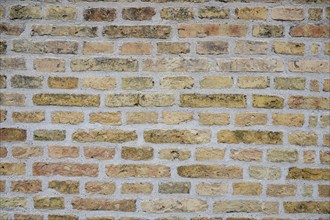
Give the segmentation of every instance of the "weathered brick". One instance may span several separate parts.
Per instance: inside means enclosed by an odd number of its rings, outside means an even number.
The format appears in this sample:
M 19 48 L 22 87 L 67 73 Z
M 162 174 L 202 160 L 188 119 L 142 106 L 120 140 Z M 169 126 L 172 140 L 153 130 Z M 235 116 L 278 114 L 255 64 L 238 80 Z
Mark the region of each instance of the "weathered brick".
M 263 180 L 275 180 L 280 178 L 281 176 L 281 170 L 280 168 L 270 167 L 254 166 L 250 166 L 249 169 L 249 176 L 254 179 Z
M 13 46 L 12 51 L 23 53 L 44 54 L 44 53 L 63 54 L 77 54 L 78 50 L 78 42 L 74 41 L 33 41 L 27 40 L 23 39 L 25 40 L 14 40 L 13 42 Z
M 122 11 L 122 16 L 124 20 L 134 20 L 139 21 L 148 20 L 152 20 L 153 16 L 156 15 L 155 9 L 151 7 L 141 7 L 139 8 L 124 8 Z
M 306 83 L 306 79 L 301 77 L 296 77 L 294 78 L 290 77 L 275 77 L 274 80 L 275 85 L 275 89 L 282 90 L 304 90 L 305 88 Z
M 241 167 L 236 166 L 232 166 L 210 165 L 185 165 L 183 166 L 179 166 L 177 169 L 178 175 L 182 177 L 189 178 L 201 178 L 220 179 L 242 179 L 243 177 L 243 171 Z
M 183 107 L 191 107 L 198 108 L 215 107 L 236 108 L 245 108 L 247 104 L 246 101 L 246 95 L 238 94 L 181 94 L 180 97 L 180 106 Z
M 294 127 L 302 127 L 304 123 L 304 114 L 291 114 L 289 113 L 285 114 L 277 113 L 273 113 L 272 116 L 272 121 L 273 125 L 278 125 Z
M 199 9 L 198 13 L 198 17 L 202 19 L 228 19 L 230 16 L 230 9 L 223 8 L 211 6 L 207 6 L 209 7 L 203 7 Z
M 25 141 L 27 137 L 27 132 L 25 129 L 13 128 L 6 128 L 2 127 L 0 130 L 0 141 L 3 142 L 12 142 Z
M 281 97 L 276 96 L 258 95 L 253 95 L 253 107 L 256 108 L 265 108 L 270 109 L 274 108 L 276 109 L 280 109 L 284 107 L 284 99 Z
M 227 130 L 221 130 L 217 132 L 218 143 L 239 143 L 252 144 L 250 143 L 259 144 L 282 144 L 283 133 L 281 132 L 265 131 L 245 130 L 233 130 L 235 131 Z
M 45 113 L 41 111 L 32 111 L 30 112 L 14 112 L 12 113 L 13 121 L 15 122 L 32 123 L 36 123 L 41 122 L 45 120 Z
M 191 152 L 189 150 L 185 149 L 170 148 L 168 149 L 163 149 L 159 151 L 159 157 L 160 159 L 171 160 L 176 160 L 176 159 L 180 161 L 187 160 L 191 157 Z
M 158 122 L 158 113 L 156 112 L 127 112 L 126 115 L 126 123 L 129 124 L 154 124 Z
M 76 89 L 78 86 L 78 78 L 72 77 L 49 77 L 48 80 L 48 86 L 49 88 L 60 89 Z
M 237 182 L 239 183 L 234 183 L 232 184 L 233 190 L 233 195 L 260 195 L 262 191 L 262 185 L 261 183 L 245 182 Z
M 115 78 L 107 77 L 86 77 L 88 78 L 84 78 L 83 81 L 82 87 L 85 88 L 95 89 L 100 90 L 111 90 L 115 88 L 116 86 L 116 82 Z
M 34 89 L 38 89 L 42 88 L 43 77 L 41 76 L 37 77 L 33 76 L 15 75 L 11 77 L 11 85 L 13 88 L 17 88 Z
M 114 148 L 104 147 L 84 147 L 84 156 L 89 159 L 107 160 L 113 159 L 113 158 L 115 155 L 115 150 Z
M 171 28 L 170 26 L 160 25 L 154 25 L 156 26 L 148 25 L 144 25 L 142 26 L 105 26 L 103 30 L 103 36 L 109 38 L 113 39 L 120 38 L 152 38 L 165 39 L 169 37 L 171 32 Z
M 5 75 L 0 75 L 0 89 L 8 88 L 7 87 L 7 82 L 6 84 L 7 76 Z
M 195 157 L 197 161 L 204 161 L 208 160 L 213 161 L 220 161 L 224 159 L 225 153 L 225 149 L 213 148 L 208 148 L 205 147 L 201 148 L 197 148 L 195 152 Z
M 39 209 L 64 209 L 64 198 L 62 197 L 35 197 L 33 198 L 34 204 L 34 208 Z
M 238 8 L 235 10 L 236 16 L 237 19 L 250 20 L 266 20 L 266 19 L 268 15 L 268 9 L 265 7 L 245 7 L 243 8 Z
M 74 141 L 81 142 L 104 142 L 121 143 L 135 140 L 137 139 L 137 135 L 135 131 L 114 130 L 84 130 L 80 129 L 73 133 L 72 138 Z
M 160 87 L 163 89 L 191 89 L 194 85 L 194 80 L 192 77 L 184 76 L 167 76 L 169 77 L 164 77 L 160 79 Z
M 212 55 L 223 54 L 227 54 L 228 52 L 228 42 L 222 41 L 200 41 L 202 42 L 197 42 L 196 53 L 202 55 Z
M 140 90 L 149 89 L 153 88 L 154 84 L 154 81 L 152 77 L 123 77 L 122 80 L 122 89 L 129 90 Z
M 58 192 L 65 194 L 78 194 L 79 192 L 79 181 L 69 180 L 62 181 L 60 180 L 53 180 L 48 182 L 48 187 L 57 191 Z
M 83 122 L 84 118 L 84 114 L 81 112 L 72 112 L 66 111 L 64 112 L 52 112 L 51 117 L 51 119 L 52 123 L 59 124 L 78 124 L 82 122 Z
M 48 6 L 46 10 L 46 19 L 64 20 L 74 20 L 76 17 L 76 9 L 75 7 L 63 6 Z
M 169 20 L 176 20 L 180 21 L 191 20 L 194 18 L 193 9 L 192 7 L 165 7 L 167 8 L 162 8 L 160 11 L 160 16 L 162 19 Z
M 190 52 L 190 44 L 185 42 L 158 42 L 157 45 L 157 53 L 160 54 L 186 54 Z
M 105 58 L 101 57 L 103 58 L 77 59 L 72 59 L 70 64 L 71 70 L 74 72 L 91 71 L 110 71 L 129 72 L 136 72 L 138 67 L 138 63 L 137 60 L 133 59 L 117 58 Z
M 50 130 L 38 129 L 40 130 L 35 130 L 33 133 L 33 138 L 34 140 L 45 141 L 61 141 L 65 139 L 66 137 L 66 131 L 64 130 Z
M 269 77 L 264 77 L 266 76 L 261 77 L 257 76 L 239 76 L 238 81 L 238 86 L 239 88 L 248 89 L 264 89 L 268 87 L 269 87 L 270 83 Z
M 10 163 L 2 162 L 4 163 L 0 163 L 0 175 L 5 175 L 3 176 L 12 175 L 24 175 L 26 172 L 26 164 L 24 163 Z
M 12 35 L 17 36 L 21 35 L 24 31 L 25 29 L 25 25 L 23 24 L 15 24 L 3 22 L 1 23 L 0 24 L 0 33 L 3 33 L 7 35 Z
M 24 94 L 14 93 L 7 93 L 3 92 L 1 93 L 0 94 L 0 105 L 7 106 L 24 106 L 26 98 Z
M 296 132 L 290 132 L 288 135 L 288 140 L 290 144 L 304 146 L 316 146 L 317 144 L 317 137 L 316 133 L 312 132 L 294 131 Z
M 304 9 L 301 7 L 290 7 L 278 6 L 280 7 L 276 7 L 272 8 L 272 12 L 271 15 L 272 19 L 276 20 L 293 21 L 299 21 L 304 19 Z
M 208 207 L 207 202 L 203 200 L 199 199 L 195 199 L 185 198 L 183 199 L 168 199 L 148 200 L 142 201 L 141 205 L 142 211 L 151 213 L 155 213 L 182 212 L 205 212 Z
M 213 208 L 214 212 L 217 213 L 230 213 L 237 212 L 254 213 L 275 214 L 279 213 L 279 203 L 277 202 L 266 202 L 254 200 L 232 200 L 228 201 L 221 200 L 223 201 L 218 201 L 214 203 Z
M 273 59 L 259 59 L 253 58 L 249 59 L 242 58 L 238 59 L 233 59 L 235 60 L 227 59 L 218 59 L 217 62 L 217 70 L 221 72 L 274 72 L 281 72 L 285 69 L 284 68 L 283 60 Z
M 330 42 L 326 42 L 325 44 L 324 42 L 324 54 L 326 55 L 330 55 Z
M 86 40 L 83 44 L 83 54 L 112 54 L 114 51 L 114 44 L 111 42 L 86 42 Z
M 9 19 L 40 19 L 41 17 L 41 8 L 40 6 L 30 5 L 13 5 L 15 6 L 11 6 L 9 10 Z
M 106 165 L 105 169 L 107 176 L 114 178 L 126 178 L 130 177 L 143 178 L 157 178 L 170 177 L 171 175 L 170 171 L 170 167 L 169 167 L 162 165 L 158 165 L 152 164 L 154 165 L 140 164 L 129 164 L 111 165 Z
M 86 37 L 96 37 L 97 35 L 97 27 L 79 26 L 71 26 L 51 25 L 32 25 L 31 34 L 31 36 L 65 36 Z
M 0 70 L 25 70 L 26 68 L 26 63 L 24 58 L 11 58 L 4 57 L 0 58 Z
M 94 194 L 110 195 L 114 193 L 116 187 L 114 182 L 86 182 L 85 185 L 85 190 L 87 193 Z
M 144 133 L 144 139 L 146 142 L 155 143 L 173 143 L 190 144 L 194 144 L 209 143 L 211 138 L 211 132 L 208 130 L 160 130 L 157 129 L 153 130 L 145 130 Z
M 121 193 L 124 194 L 151 194 L 153 189 L 153 185 L 150 183 L 145 183 L 142 182 L 138 183 L 123 183 L 121 189 Z
M 267 150 L 267 160 L 271 162 L 297 162 L 298 160 L 298 154 L 297 150 L 289 150 L 273 149 L 269 149 L 271 150 Z
M 288 65 L 289 69 L 289 71 L 299 73 L 306 73 L 304 72 L 311 73 L 330 73 L 330 62 L 326 60 L 302 60 L 298 61 L 289 61 Z
M 98 124 L 111 125 L 121 125 L 121 113 L 119 112 L 94 112 L 89 114 L 89 122 L 93 124 L 98 123 Z
M 170 125 L 183 123 L 188 122 L 193 120 L 193 113 L 191 112 L 163 112 L 162 115 L 162 121 L 164 124 L 168 124 Z
M 2 41 L 1 39 L 0 44 L 0 54 L 6 54 L 7 44 L 7 42 L 6 41 Z
M 261 54 L 259 55 L 267 54 L 268 47 L 268 43 L 263 41 L 256 41 L 238 40 L 240 41 L 236 41 L 235 48 L 235 54 L 252 54 L 250 55 L 257 54 Z
M 196 185 L 196 192 L 198 195 L 207 196 L 214 196 L 225 195 L 228 191 L 228 184 L 226 183 L 210 183 L 202 182 Z
M 95 22 L 105 21 L 110 22 L 116 19 L 116 9 L 112 8 L 88 8 L 83 11 L 83 14 L 84 20 L 89 21 L 97 21 Z
M 65 72 L 65 61 L 64 59 L 50 58 L 38 58 L 33 61 L 33 66 L 36 71 L 41 72 Z
M 253 161 L 262 161 L 263 152 L 261 150 L 255 149 L 231 149 L 230 152 L 230 158 L 234 160 L 250 162 Z
M 284 26 L 280 25 L 261 24 L 260 24 L 256 25 L 253 25 L 252 34 L 254 37 L 265 38 L 269 38 L 271 37 L 276 38 L 283 37 L 284 35 Z
M 121 153 L 121 157 L 126 160 L 150 160 L 153 158 L 154 150 L 152 147 L 122 147 Z
M 200 112 L 199 115 L 199 123 L 203 125 L 229 125 L 230 115 L 226 113 L 216 113 Z
M 273 49 L 276 54 L 291 55 L 304 55 L 305 48 L 305 44 L 303 43 L 285 42 L 277 42 L 277 41 L 273 43 Z
M 44 151 L 43 148 L 39 147 L 33 147 L 25 146 L 23 147 L 13 147 L 12 152 L 13 157 L 20 159 L 26 159 L 36 157 L 40 157 L 42 156 Z
M 44 105 L 64 106 L 99 106 L 100 104 L 100 99 L 99 95 L 94 95 L 64 94 L 35 94 L 32 99 L 34 104 L 37 105 L 46 106 Z
M 172 106 L 174 103 L 175 99 L 174 95 L 170 94 L 141 94 L 139 97 L 139 105 L 145 107 L 153 106 L 158 107 Z
M 192 185 L 188 182 L 167 182 L 169 183 L 164 182 L 159 184 L 159 188 L 158 192 L 161 194 L 189 194 L 191 186 Z
M 286 179 L 291 179 L 310 180 L 330 180 L 330 174 L 329 169 L 313 168 L 304 168 L 293 167 L 289 168 L 288 174 L 286 177 Z
M 283 204 L 285 213 L 313 213 L 326 214 L 330 213 L 330 202 L 326 202 L 310 201 L 306 201 L 308 202 L 302 201 L 303 202 L 296 201 L 298 202 L 284 202 Z
M 290 96 L 288 100 L 288 104 L 289 108 L 294 109 L 313 109 L 326 110 L 330 110 L 330 106 L 329 103 L 330 99 L 329 98 L 317 97 L 313 97 L 295 96 Z
M 320 38 L 329 38 L 330 36 L 330 26 L 325 24 L 299 24 L 290 28 L 290 36 L 295 37 L 301 37 Z
M 137 42 L 130 42 L 126 43 L 123 43 L 120 48 L 120 54 L 131 55 L 147 55 L 152 53 L 152 45 L 151 43 Z
M 48 156 L 51 158 L 78 158 L 79 156 L 79 149 L 78 147 L 74 147 L 58 146 L 49 146 L 48 149 Z
M 139 94 L 111 94 L 106 96 L 105 105 L 111 107 L 128 107 L 137 106 L 139 103 Z
M 23 197 L 0 197 L 0 208 L 12 208 L 23 207 L 27 207 L 27 199 Z
M 206 58 L 200 58 L 196 59 L 190 58 L 149 58 L 143 60 L 143 70 L 147 72 L 206 72 L 210 71 L 211 66 L 210 64 L 210 60 Z
M 20 180 L 16 181 L 11 181 L 11 185 L 10 187 L 12 192 L 32 193 L 36 193 L 42 191 L 42 182 L 39 180 Z
M 66 176 L 83 176 L 94 177 L 98 176 L 98 164 L 90 164 L 68 163 L 62 163 L 64 162 L 54 163 L 36 162 L 32 164 L 32 169 L 34 177 L 35 176 L 53 176 L 57 175 Z
M 235 117 L 235 125 L 238 126 L 247 126 L 262 125 L 266 125 L 267 121 L 267 115 L 262 113 L 237 113 Z
M 241 37 L 246 36 L 247 32 L 247 25 L 243 24 L 239 24 L 219 23 L 211 23 L 209 24 L 179 24 L 178 27 L 178 33 L 180 38 L 196 38 L 196 37 L 200 38 L 216 36 L 220 36 Z

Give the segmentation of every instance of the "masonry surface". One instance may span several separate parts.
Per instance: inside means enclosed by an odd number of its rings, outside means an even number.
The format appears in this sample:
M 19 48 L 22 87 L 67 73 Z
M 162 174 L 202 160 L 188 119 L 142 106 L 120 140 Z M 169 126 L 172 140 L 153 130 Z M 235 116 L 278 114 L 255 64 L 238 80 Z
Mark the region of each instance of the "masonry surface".
M 330 209 L 330 131 L 330 76 L 330 26 L 330 0 L 88 0 L 0 0 L 0 127 L 0 220 L 8 220 L 206 220 L 322 220 L 329 219 Z

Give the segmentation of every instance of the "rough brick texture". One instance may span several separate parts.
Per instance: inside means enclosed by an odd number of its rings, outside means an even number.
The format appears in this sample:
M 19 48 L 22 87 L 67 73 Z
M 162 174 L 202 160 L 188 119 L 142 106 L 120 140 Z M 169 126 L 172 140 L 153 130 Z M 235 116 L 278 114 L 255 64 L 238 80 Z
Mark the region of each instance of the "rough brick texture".
M 0 0 L 0 220 L 231 220 L 329 220 L 330 208 L 330 113 L 330 24 L 330 0 Z

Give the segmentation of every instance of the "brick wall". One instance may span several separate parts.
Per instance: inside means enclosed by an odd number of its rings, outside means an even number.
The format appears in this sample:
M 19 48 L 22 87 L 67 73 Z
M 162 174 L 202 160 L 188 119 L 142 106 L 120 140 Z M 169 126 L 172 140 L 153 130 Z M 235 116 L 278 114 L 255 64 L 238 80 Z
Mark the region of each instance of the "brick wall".
M 329 57 L 330 53 L 329 0 L 221 0 L 2 0 L 0 4 L 0 88 L 1 119 L 0 140 L 0 197 L 1 219 L 34 220 L 74 220 L 78 219 L 99 220 L 217 220 L 328 219 L 330 212 L 330 150 L 330 97 Z

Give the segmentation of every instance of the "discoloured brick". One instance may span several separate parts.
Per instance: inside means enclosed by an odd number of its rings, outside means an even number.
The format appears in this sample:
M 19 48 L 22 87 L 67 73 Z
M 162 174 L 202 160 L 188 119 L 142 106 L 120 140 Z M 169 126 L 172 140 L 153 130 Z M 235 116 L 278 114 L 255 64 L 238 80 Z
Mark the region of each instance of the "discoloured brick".
M 282 144 L 283 133 L 281 132 L 264 131 L 242 130 L 230 131 L 232 130 L 219 130 L 217 134 L 218 139 L 218 143 L 232 143 L 230 144 L 238 143 L 242 143 L 249 144 L 253 143 L 258 144 Z
M 75 158 L 79 157 L 79 149 L 78 147 L 74 147 L 58 146 L 49 146 L 48 149 L 48 156 L 51 158 Z
M 252 166 L 250 166 L 249 169 L 249 174 L 252 178 L 260 180 L 275 180 L 280 178 L 281 176 L 281 172 L 280 168 L 270 167 Z
M 272 12 L 271 15 L 272 19 L 277 20 L 292 21 L 296 21 L 303 20 L 304 18 L 304 9 L 301 7 L 287 7 L 279 6 L 281 7 L 276 7 L 272 8 Z
M 25 70 L 26 68 L 26 63 L 24 58 L 10 58 L 2 57 L 4 58 L 0 58 L 0 70 Z
M 34 203 L 34 207 L 37 209 L 64 209 L 64 198 L 62 197 L 34 197 L 33 199 Z
M 178 174 L 179 176 L 187 178 L 202 178 L 221 179 L 241 179 L 243 176 L 243 172 L 241 167 L 233 166 L 229 166 L 207 165 L 187 165 L 185 166 L 180 166 L 177 168 Z
M 305 88 L 306 83 L 306 79 L 301 77 L 294 77 L 296 78 L 288 77 L 275 77 L 274 80 L 275 85 L 275 89 L 282 90 L 304 90 Z
M 241 41 L 236 41 L 235 48 L 235 53 L 238 54 L 267 54 L 268 47 L 268 43 L 267 42 L 259 41 L 253 41 L 239 40 Z
M 321 213 L 326 214 L 330 213 L 330 203 L 328 202 L 321 202 L 313 201 L 309 201 L 307 202 L 284 202 L 283 206 L 286 213 Z
M 57 191 L 58 192 L 65 194 L 78 194 L 79 192 L 79 181 L 71 181 L 69 180 L 65 181 L 53 180 L 49 182 L 48 183 L 48 187 Z
M 122 78 L 122 89 L 133 90 L 140 90 L 149 89 L 153 88 L 154 84 L 153 78 L 151 77 L 124 77 L 126 78 Z
M 45 141 L 61 141 L 65 139 L 66 137 L 66 131 L 64 130 L 45 130 L 41 129 L 39 130 L 35 130 L 33 133 L 33 138 L 34 140 Z
M 180 161 L 187 160 L 191 157 L 191 153 L 190 151 L 185 149 L 170 148 L 168 149 L 163 149 L 159 151 L 159 157 L 160 159 L 171 160 L 176 160 L 176 159 Z
M 116 82 L 115 78 L 107 77 L 86 77 L 88 78 L 84 78 L 83 81 L 82 87 L 85 88 L 95 89 L 100 90 L 111 90 L 115 88 L 116 86 Z
M 168 183 L 160 183 L 159 186 L 159 193 L 164 194 L 189 194 L 191 186 L 192 185 L 188 182 L 170 182 Z
M 72 71 L 76 72 L 89 71 L 109 71 L 130 72 L 136 72 L 138 67 L 138 63 L 137 60 L 133 59 L 115 58 L 93 58 L 89 59 L 75 59 L 71 60 L 71 64 L 70 64 Z
M 193 8 L 189 7 L 168 7 L 166 8 L 162 8 L 160 11 L 160 16 L 162 19 L 169 20 L 180 20 L 178 21 L 192 20 L 194 17 L 193 12 Z
M 41 17 L 41 7 L 36 6 L 32 5 L 15 5 L 11 7 L 10 6 L 9 15 L 9 19 L 40 19 Z
M 83 44 L 83 54 L 109 54 L 113 53 L 114 49 L 114 47 L 113 43 L 109 42 L 86 42 L 86 40 Z
M 122 12 L 122 15 L 123 19 L 128 20 L 135 20 L 139 21 L 148 20 L 152 20 L 153 16 L 156 15 L 155 9 L 151 7 L 143 7 L 139 8 L 124 8 Z
M 108 26 L 104 27 L 103 32 L 103 36 L 106 37 L 113 39 L 120 38 L 152 38 L 165 39 L 169 37 L 171 32 L 171 27 L 169 26 L 159 25 L 157 26 L 146 25 L 142 26 Z
M 310 146 L 317 145 L 317 135 L 313 132 L 309 132 L 297 131 L 295 132 L 290 132 L 288 135 L 288 140 L 290 144 L 305 146 Z
M 153 148 L 149 147 L 122 147 L 121 153 L 121 157 L 124 159 L 129 160 L 150 160 L 153 158 L 154 150 Z
M 330 73 L 330 62 L 325 60 L 301 60 L 299 61 L 291 61 L 288 63 L 289 71 L 299 73 L 306 73 L 304 72 L 311 73 Z
M 5 128 L 3 126 L 0 130 L 0 141 L 7 142 L 12 142 L 25 141 L 27 137 L 27 133 L 25 129 L 13 128 Z
M 86 37 L 96 37 L 97 27 L 79 26 L 71 26 L 51 25 L 32 25 L 31 34 L 31 36 L 65 36 Z
M 10 187 L 12 192 L 16 192 L 31 193 L 36 193 L 42 191 L 42 182 L 39 180 L 19 180 L 17 181 L 11 181 L 11 187 Z
M 78 78 L 72 77 L 49 77 L 48 80 L 48 86 L 49 88 L 60 89 L 76 89 L 78 86 Z
M 207 6 L 209 7 L 203 7 L 199 9 L 198 14 L 199 18 L 204 19 L 226 19 L 230 17 L 230 10 L 228 9 L 217 7 L 211 6 Z
M 48 6 L 46 10 L 46 18 L 48 19 L 65 20 L 74 20 L 76 17 L 76 10 L 74 7 L 56 6 Z
M 118 165 L 106 165 L 106 172 L 107 176 L 115 178 L 126 178 L 130 177 L 145 178 L 156 178 L 169 177 L 171 176 L 170 169 L 169 167 L 162 165 L 157 165 L 137 164 L 122 164 Z
M 253 107 L 258 108 L 265 108 L 270 109 L 274 108 L 276 109 L 280 109 L 284 107 L 284 100 L 282 97 L 274 96 L 257 95 L 253 95 Z
M 294 162 L 298 161 L 298 151 L 296 150 L 288 150 L 274 149 L 270 149 L 272 150 L 267 150 L 267 160 L 271 162 Z
M 153 185 L 150 183 L 145 183 L 142 182 L 138 183 L 123 183 L 121 189 L 121 193 L 124 194 L 151 194 L 153 189 Z
M 68 163 L 55 163 L 35 162 L 37 163 L 33 163 L 32 168 L 34 177 L 35 176 L 53 176 L 57 175 L 66 176 L 85 176 L 94 177 L 98 176 L 98 165 L 96 164 L 90 164 Z
M 252 34 L 254 37 L 265 38 L 271 38 L 269 37 L 279 38 L 284 36 L 284 26 L 280 25 L 279 25 L 262 24 L 258 25 L 253 25 Z
M 310 180 L 330 180 L 330 174 L 329 169 L 313 168 L 306 168 L 290 167 L 289 170 L 288 174 L 286 177 L 286 179 L 291 179 Z
M 291 55 L 304 55 L 305 48 L 305 44 L 303 43 L 285 42 L 274 42 L 273 45 L 273 49 L 276 54 Z
M 183 94 L 181 95 L 180 96 L 180 106 L 183 107 L 193 107 L 197 108 L 216 107 L 239 108 L 243 108 L 246 107 L 246 97 L 245 95 L 237 94 Z
M 83 16 L 86 21 L 97 21 L 95 22 L 104 21 L 110 22 L 116 19 L 116 9 L 112 8 L 87 8 L 89 9 L 85 9 L 83 13 Z
M 302 37 L 321 38 L 329 38 L 330 36 L 330 26 L 325 24 L 299 24 L 290 28 L 290 35 L 293 37 Z
M 266 20 L 268 12 L 268 9 L 265 7 L 247 7 L 243 8 L 238 8 L 235 10 L 236 16 L 237 19 L 250 20 Z
M 190 52 L 190 45 L 189 43 L 177 42 L 158 42 L 157 45 L 157 53 L 160 54 L 186 54 Z
M 288 104 L 289 108 L 294 109 L 306 109 L 325 110 L 330 110 L 330 106 L 329 103 L 330 99 L 329 98 L 317 97 L 313 97 L 295 96 L 290 96 L 288 99 Z
M 34 89 L 38 89 L 42 88 L 43 77 L 39 76 L 40 77 L 29 76 L 17 75 L 13 75 L 11 79 L 11 86 L 14 88 L 19 88 Z
M 27 202 L 26 198 L 22 197 L 1 197 L 0 200 L 0 208 L 12 208 L 23 207 L 27 207 Z

